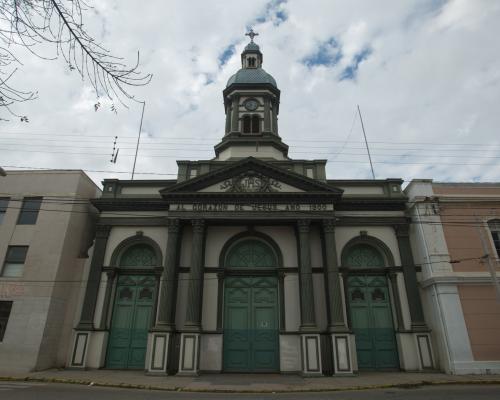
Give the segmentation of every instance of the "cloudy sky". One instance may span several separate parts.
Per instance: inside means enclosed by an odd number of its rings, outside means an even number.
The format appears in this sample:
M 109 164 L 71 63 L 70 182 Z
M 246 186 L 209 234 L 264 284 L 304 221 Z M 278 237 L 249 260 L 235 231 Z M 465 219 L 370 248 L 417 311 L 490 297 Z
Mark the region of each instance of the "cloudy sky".
M 377 177 L 427 178 L 443 181 L 500 181 L 500 2 L 496 0 L 382 0 L 378 1 L 328 0 L 223 0 L 149 0 L 140 2 L 131 0 L 89 0 L 95 8 L 85 13 L 85 25 L 98 41 L 133 64 L 138 49 L 141 55 L 141 70 L 154 75 L 148 86 L 130 91 L 146 103 L 141 143 L 137 163 L 137 178 L 175 178 L 177 159 L 210 159 L 214 156 L 213 147 L 223 135 L 224 115 L 222 92 L 228 78 L 240 68 L 240 54 L 249 39 L 243 34 L 251 27 L 260 34 L 256 39 L 264 55 L 264 69 L 275 77 L 281 90 L 280 135 L 290 147 L 290 158 L 328 159 L 327 174 L 330 179 L 363 179 L 371 176 L 356 105 L 360 105 Z M 16 167 L 83 169 L 98 183 L 104 178 L 130 179 L 142 105 L 131 103 L 129 109 L 119 106 L 116 114 L 110 110 L 111 103 L 101 98 L 101 108 L 96 112 L 93 107 L 97 100 L 88 83 L 84 81 L 61 60 L 45 61 L 29 55 L 21 49 L 16 53 L 23 62 L 13 84 L 38 91 L 38 100 L 16 106 L 15 111 L 30 118 L 28 123 L 13 118 L 8 122 L 0 121 L 0 164 L 9 169 Z M 116 164 L 109 163 L 115 135 L 120 152 Z M 43 48 L 44 54 L 55 55 L 55 49 Z

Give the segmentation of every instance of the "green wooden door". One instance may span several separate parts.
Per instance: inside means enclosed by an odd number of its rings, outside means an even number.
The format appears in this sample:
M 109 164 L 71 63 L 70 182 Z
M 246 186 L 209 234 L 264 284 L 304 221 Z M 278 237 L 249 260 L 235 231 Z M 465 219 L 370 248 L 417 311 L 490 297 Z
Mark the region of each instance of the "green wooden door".
M 277 281 L 276 277 L 234 277 L 225 279 L 224 308 L 224 370 L 228 372 L 274 372 L 279 370 L 278 300 Z
M 117 286 L 107 353 L 107 368 L 144 369 L 148 331 L 151 325 L 155 295 L 155 278 L 150 276 L 130 276 L 124 275 L 119 277 Z
M 389 294 L 386 277 L 381 276 L 353 276 L 348 278 L 348 288 L 351 322 L 351 326 L 355 335 L 358 365 L 359 369 L 395 369 L 399 367 Z

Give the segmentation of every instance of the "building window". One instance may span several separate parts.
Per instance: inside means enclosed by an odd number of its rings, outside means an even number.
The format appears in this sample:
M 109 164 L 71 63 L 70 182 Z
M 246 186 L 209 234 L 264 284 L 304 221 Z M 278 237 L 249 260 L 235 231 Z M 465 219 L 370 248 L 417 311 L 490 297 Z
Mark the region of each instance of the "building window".
M 257 65 L 255 65 L 256 63 L 256 59 L 252 57 L 250 58 L 248 58 L 248 66 L 253 68 Z
M 260 133 L 260 119 L 258 115 L 248 116 L 250 115 L 245 115 L 243 118 L 243 133 L 252 134 L 256 134 Z
M 495 219 L 497 220 L 493 220 L 488 223 L 493 240 L 495 249 L 496 251 L 496 255 L 499 259 L 500 257 L 500 219 Z
M 36 224 L 37 219 L 39 211 L 42 201 L 42 197 L 27 197 L 23 199 L 22 207 L 19 216 L 18 220 L 18 224 L 23 225 L 29 225 Z
M 0 198 L 0 224 L 3 222 L 7 209 L 9 201 L 9 198 Z
M 4 341 L 3 340 L 11 310 L 13 302 L 11 301 L 0 301 L 0 342 Z
M 28 246 L 8 246 L 7 252 L 4 264 L 2 271 L 2 276 L 7 277 L 21 277 L 23 273 L 24 265 L 28 248 Z

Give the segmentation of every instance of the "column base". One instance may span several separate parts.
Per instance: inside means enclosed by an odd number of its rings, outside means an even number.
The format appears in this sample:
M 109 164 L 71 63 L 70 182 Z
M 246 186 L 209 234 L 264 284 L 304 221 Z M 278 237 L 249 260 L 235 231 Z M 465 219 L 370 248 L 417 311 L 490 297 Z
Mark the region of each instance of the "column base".
M 80 369 L 84 369 L 88 368 L 97 369 L 103 367 L 105 362 L 106 349 L 109 333 L 103 330 L 97 331 L 90 331 L 74 330 L 73 346 L 68 363 L 69 368 Z
M 199 374 L 199 357 L 200 337 L 200 333 L 186 332 L 181 334 L 181 342 L 179 362 L 179 366 L 177 375 L 191 376 L 195 376 Z
M 146 361 L 146 370 L 148 374 L 167 374 L 167 363 L 169 352 L 171 337 L 171 333 L 158 331 L 154 330 L 148 334 L 148 341 Z
M 337 333 L 331 334 L 333 354 L 334 375 L 352 375 L 353 373 L 352 351 L 351 344 L 351 334 L 347 333 Z
M 321 376 L 322 374 L 321 354 L 320 335 L 316 333 L 312 333 L 308 334 L 304 332 L 301 336 L 302 373 L 303 376 Z

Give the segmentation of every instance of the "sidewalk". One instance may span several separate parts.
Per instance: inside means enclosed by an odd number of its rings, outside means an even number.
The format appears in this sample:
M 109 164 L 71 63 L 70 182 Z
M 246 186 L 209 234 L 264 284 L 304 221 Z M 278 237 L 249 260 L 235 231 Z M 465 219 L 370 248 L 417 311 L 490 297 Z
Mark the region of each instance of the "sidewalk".
M 452 384 L 500 384 L 500 375 L 476 375 L 458 376 L 439 373 L 373 372 L 366 372 L 352 377 L 329 377 L 305 378 L 295 375 L 265 374 L 207 374 L 196 377 L 156 376 L 149 376 L 137 371 L 97 370 L 81 371 L 56 369 L 39 372 L 35 372 L 24 374 L 13 374 L 6 371 L 0 371 L 0 380 L 32 381 L 60 383 L 68 383 L 101 386 L 178 391 L 207 392 L 290 392 L 358 390 L 394 387 L 407 387 L 423 385 Z

